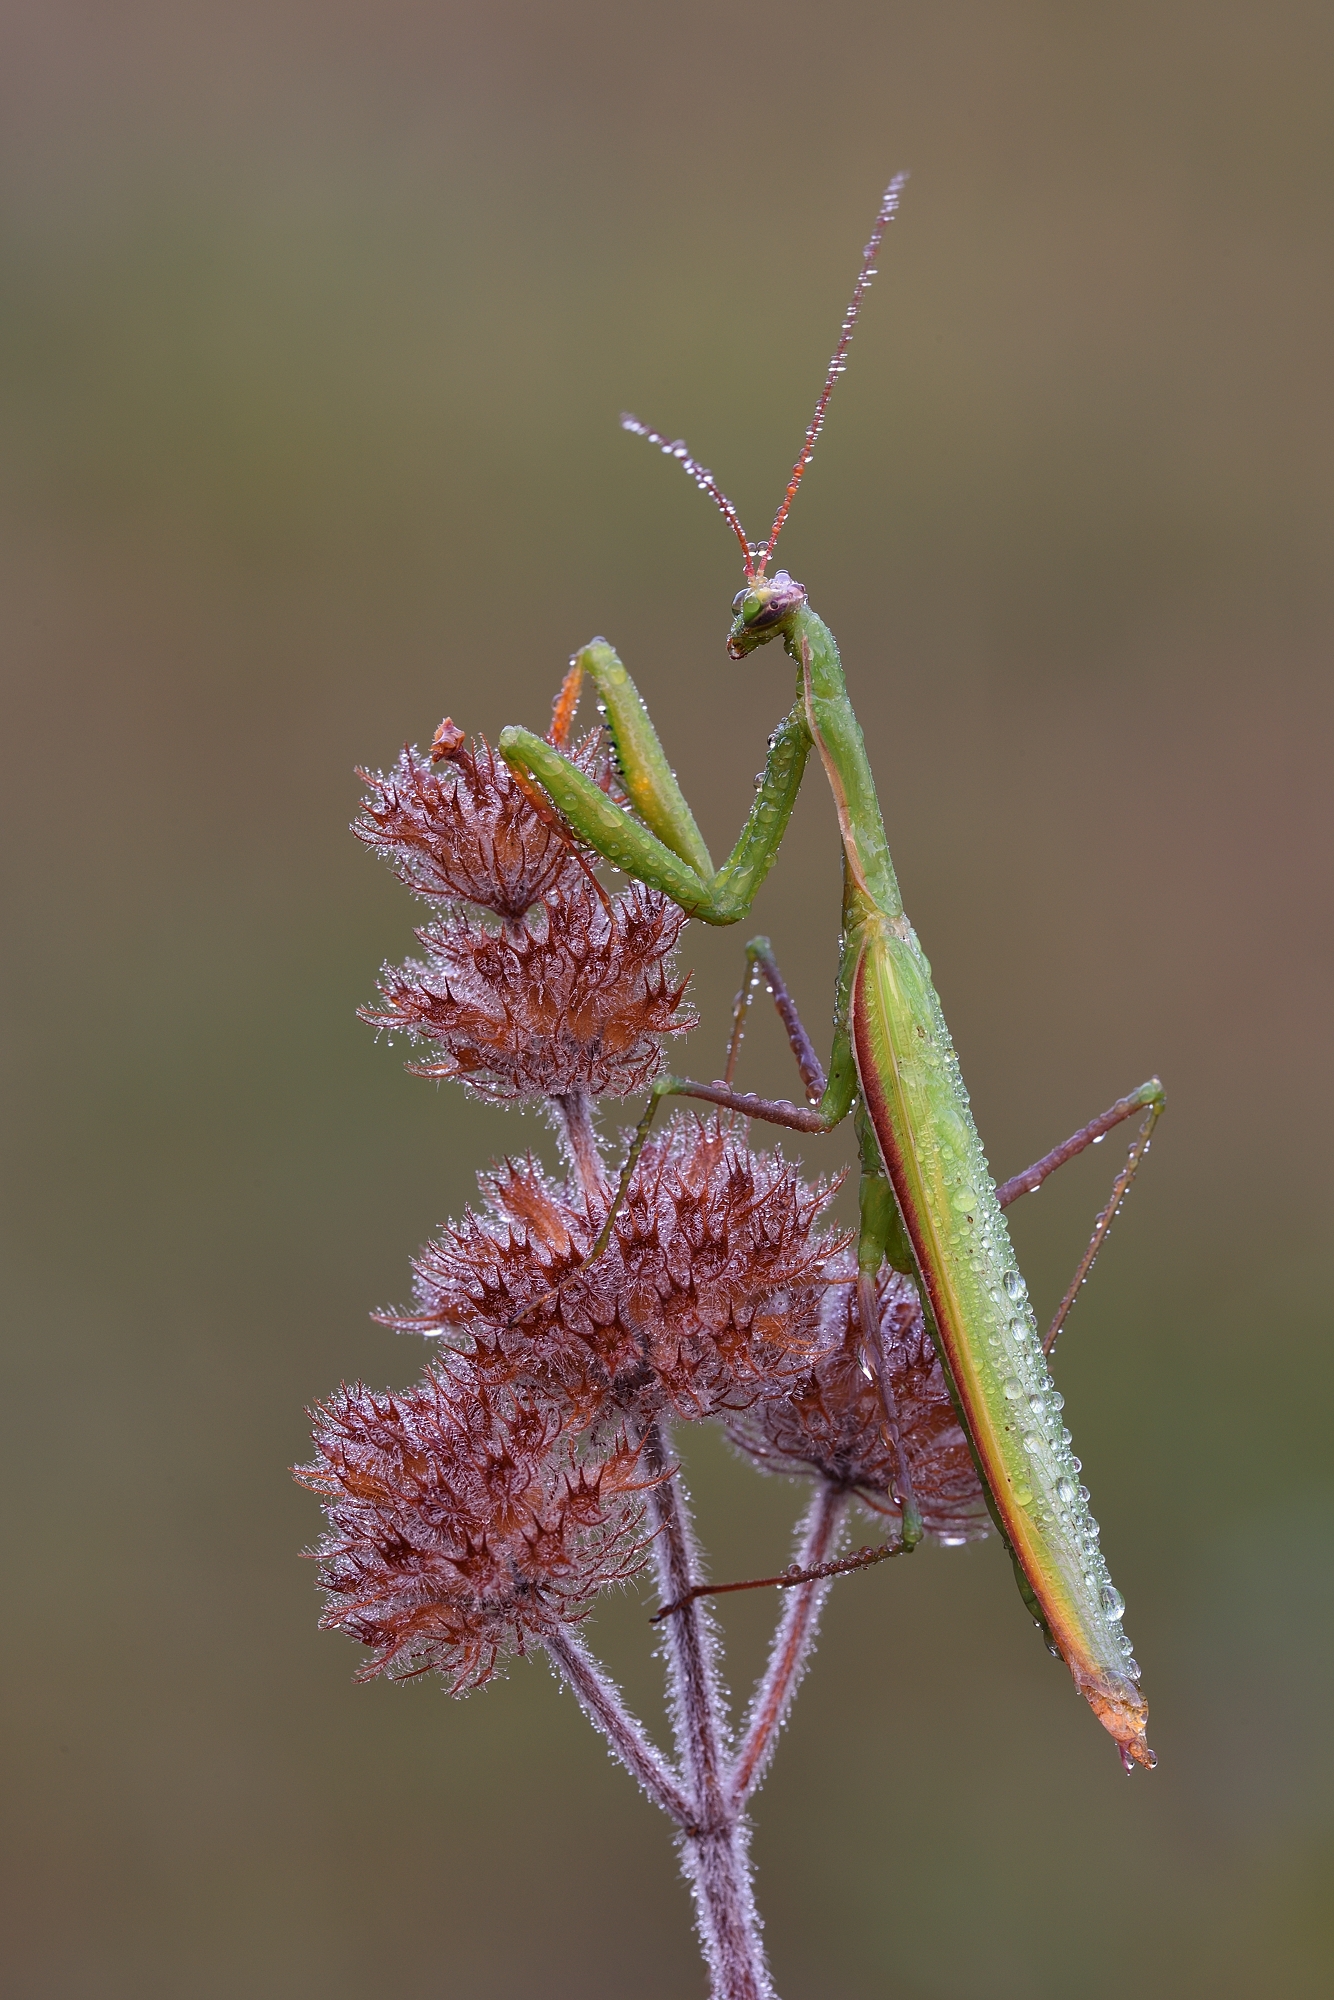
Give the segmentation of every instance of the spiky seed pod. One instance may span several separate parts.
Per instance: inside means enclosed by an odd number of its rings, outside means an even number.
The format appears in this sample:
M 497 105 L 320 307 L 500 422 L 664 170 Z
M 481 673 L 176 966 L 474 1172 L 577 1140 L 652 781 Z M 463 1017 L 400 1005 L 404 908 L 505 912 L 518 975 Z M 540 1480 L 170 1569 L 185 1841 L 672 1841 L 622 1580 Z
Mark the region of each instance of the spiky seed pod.
M 462 901 L 483 907 L 514 923 L 535 903 L 582 873 L 568 835 L 539 816 L 492 747 L 479 735 L 470 748 L 460 731 L 447 722 L 440 727 L 430 761 L 406 746 L 390 772 L 358 771 L 369 790 L 352 832 L 387 860 L 400 880 L 423 900 L 439 903 Z M 601 731 L 593 731 L 572 754 L 572 760 L 606 789 L 612 785 Z
M 849 1270 L 847 1283 L 829 1287 L 819 1357 L 805 1378 L 782 1399 L 767 1400 L 727 1425 L 734 1440 L 762 1469 L 818 1476 L 841 1488 L 854 1490 L 874 1512 L 897 1517 L 898 1510 L 889 1497 L 894 1466 L 880 1394 L 866 1366 L 854 1271 Z M 913 1281 L 884 1268 L 878 1283 L 882 1340 L 890 1369 L 909 1474 L 928 1534 L 951 1543 L 983 1537 L 990 1527 L 983 1491 L 925 1324 Z
M 330 1528 L 315 1552 L 329 1599 L 322 1626 L 343 1631 L 373 1651 L 356 1676 L 404 1679 L 437 1670 L 455 1696 L 485 1683 L 505 1656 L 521 1655 L 544 1635 L 585 1617 L 597 1593 L 636 1574 L 645 1564 L 644 1510 L 637 1448 L 614 1436 L 595 1457 L 578 1451 L 560 1414 L 505 1394 L 481 1380 L 468 1364 L 452 1356 L 449 1365 L 433 1365 L 412 1389 L 378 1395 L 356 1384 L 312 1411 L 317 1457 L 296 1476 L 323 1497 Z
M 417 1074 L 461 1080 L 479 1097 L 500 1100 L 575 1092 L 623 1097 L 644 1088 L 662 1066 L 661 1037 L 688 1032 L 696 1019 L 683 1004 L 687 981 L 673 976 L 672 957 L 687 918 L 663 896 L 636 883 L 609 900 L 578 870 L 560 876 L 521 921 L 496 926 L 458 908 L 416 933 L 427 955 L 381 973 L 382 1004 L 362 1010 L 362 1019 L 432 1046 L 440 1055 L 408 1066 Z
M 469 1349 L 487 1378 L 524 1384 L 593 1422 L 640 1425 L 663 1409 L 694 1419 L 783 1394 L 810 1366 L 819 1341 L 826 1265 L 848 1240 L 818 1227 L 836 1183 L 805 1184 L 778 1152 L 754 1152 L 717 1122 L 682 1116 L 645 1148 L 607 1249 L 581 1270 L 607 1211 L 548 1179 L 534 1161 L 511 1161 L 481 1180 L 483 1203 L 426 1247 L 416 1263 L 417 1312 L 382 1316 L 398 1329 L 445 1335 Z

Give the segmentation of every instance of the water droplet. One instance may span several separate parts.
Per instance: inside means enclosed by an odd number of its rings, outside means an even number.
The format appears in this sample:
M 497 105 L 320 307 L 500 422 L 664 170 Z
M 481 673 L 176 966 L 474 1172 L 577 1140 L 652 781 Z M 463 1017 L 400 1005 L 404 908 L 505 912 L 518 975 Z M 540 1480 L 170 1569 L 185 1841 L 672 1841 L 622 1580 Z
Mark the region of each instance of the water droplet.
M 1101 1596 L 1103 1607 L 1109 1619 L 1115 1622 L 1123 1618 L 1125 1607 L 1124 1600 L 1116 1588 L 1109 1583 L 1103 1586 Z
M 1010 1269 L 1005 1272 L 1002 1280 L 1006 1293 L 1012 1301 L 1018 1302 L 1027 1296 L 1027 1286 L 1021 1274 L 1015 1269 Z
M 1064 1407 L 1064 1396 L 1058 1391 L 1053 1390 L 1050 1394 L 1048 1399 L 1050 1406 L 1053 1410 L 1058 1411 Z
M 1017 1377 L 1011 1376 L 1005 1379 L 1002 1386 L 1004 1395 L 1008 1401 L 1018 1402 L 1023 1394 L 1023 1386 Z
M 1046 1402 L 1042 1396 L 1035 1394 L 1029 1396 L 1028 1401 L 1030 1409 L 1034 1415 L 1040 1417 L 1046 1413 Z
M 1063 1505 L 1068 1507 L 1076 1498 L 1077 1488 L 1069 1478 L 1064 1477 L 1058 1482 L 1056 1490 L 1057 1497 Z
M 1132 1657 L 1125 1660 L 1124 1671 L 1128 1678 L 1135 1682 L 1140 1680 L 1143 1671 L 1137 1660 Z
M 1013 1499 L 1019 1507 L 1027 1508 L 1032 1505 L 1033 1497 L 1032 1489 L 1023 1484 L 1015 1484 L 1012 1490 Z

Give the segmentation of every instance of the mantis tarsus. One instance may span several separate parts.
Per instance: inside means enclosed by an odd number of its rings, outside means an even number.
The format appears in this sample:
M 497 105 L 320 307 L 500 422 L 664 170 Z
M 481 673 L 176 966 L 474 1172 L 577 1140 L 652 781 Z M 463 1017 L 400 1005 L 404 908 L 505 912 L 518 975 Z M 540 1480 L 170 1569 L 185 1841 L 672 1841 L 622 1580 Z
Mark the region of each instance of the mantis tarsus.
M 684 1095 L 799 1131 L 826 1132 L 853 1113 L 861 1158 L 858 1272 L 870 1361 L 876 1362 L 875 1276 L 884 1261 L 915 1277 L 950 1388 L 1027 1606 L 1100 1720 L 1117 1741 L 1124 1767 L 1153 1766 L 1138 1668 L 1122 1630 L 1122 1599 L 1111 1582 L 1046 1357 L 1142 1154 L 1164 1098 L 1156 1077 L 999 1192 L 1010 1200 L 1139 1108 L 1147 1117 L 1046 1341 L 1040 1338 L 926 959 L 904 911 L 864 742 L 848 697 L 836 642 L 787 571 L 767 574 L 778 537 L 809 460 L 905 176 L 887 188 L 822 392 L 767 540 L 751 543 L 731 502 L 684 446 L 625 416 L 623 426 L 671 454 L 718 506 L 743 549 L 746 582 L 734 601 L 727 651 L 735 661 L 777 637 L 797 667 L 795 703 L 773 733 L 754 802 L 730 857 L 716 870 L 637 691 L 611 646 L 595 639 L 577 655 L 558 706 L 554 740 L 509 727 L 499 745 L 519 781 L 586 846 L 710 924 L 743 919 L 779 850 L 811 749 L 817 752 L 834 795 L 845 863 L 834 1041 L 826 1074 L 795 1014 L 764 939 L 752 942 L 726 1077 L 715 1084 L 660 1076 L 631 1146 L 615 1202 L 591 1257 L 604 1247 L 657 1106 L 665 1096 Z M 756 977 L 768 984 L 780 1008 L 805 1086 L 806 1104 L 756 1098 L 732 1087 L 741 1024 Z M 561 756 L 562 732 L 584 674 L 597 686 L 634 818 Z M 921 1535 L 920 1520 L 901 1455 L 897 1492 L 905 1550 Z M 898 1429 L 885 1369 L 879 1371 L 891 1441 Z

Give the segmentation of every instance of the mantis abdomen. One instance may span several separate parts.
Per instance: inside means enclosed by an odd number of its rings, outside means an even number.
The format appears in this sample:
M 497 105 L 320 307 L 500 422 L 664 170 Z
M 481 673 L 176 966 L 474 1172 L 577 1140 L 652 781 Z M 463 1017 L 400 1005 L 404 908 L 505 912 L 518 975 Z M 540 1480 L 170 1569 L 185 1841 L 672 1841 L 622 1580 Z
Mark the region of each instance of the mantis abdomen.
M 904 1218 L 979 1469 L 1035 1609 L 1085 1697 L 1128 1756 L 1150 1767 L 1154 1759 L 1145 1742 L 1147 1708 L 1121 1627 L 1122 1600 L 1112 1584 L 1032 1310 L 1011 1246 L 927 961 L 906 923 L 868 918 L 851 985 L 849 1025 L 862 1093 Z

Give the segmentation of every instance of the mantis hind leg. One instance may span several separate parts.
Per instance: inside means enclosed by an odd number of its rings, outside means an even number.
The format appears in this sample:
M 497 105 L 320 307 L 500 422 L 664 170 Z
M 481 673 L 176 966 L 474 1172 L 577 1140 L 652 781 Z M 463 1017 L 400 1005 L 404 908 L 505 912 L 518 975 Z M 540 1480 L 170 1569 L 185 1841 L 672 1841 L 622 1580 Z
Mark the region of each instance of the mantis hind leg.
M 1166 1104 L 1162 1084 L 1155 1076 L 1137 1090 L 1118 1101 L 1029 1168 L 997 1187 L 999 1205 L 1006 1208 L 1022 1194 L 1036 1191 L 1054 1170 L 1103 1138 L 1114 1127 L 1141 1110 L 1146 1114 L 1131 1145 L 1124 1165 L 1115 1178 L 1109 1200 L 1097 1217 L 1090 1241 L 1043 1339 L 1043 1352 L 1050 1355 L 1152 1140 L 1152 1133 Z

